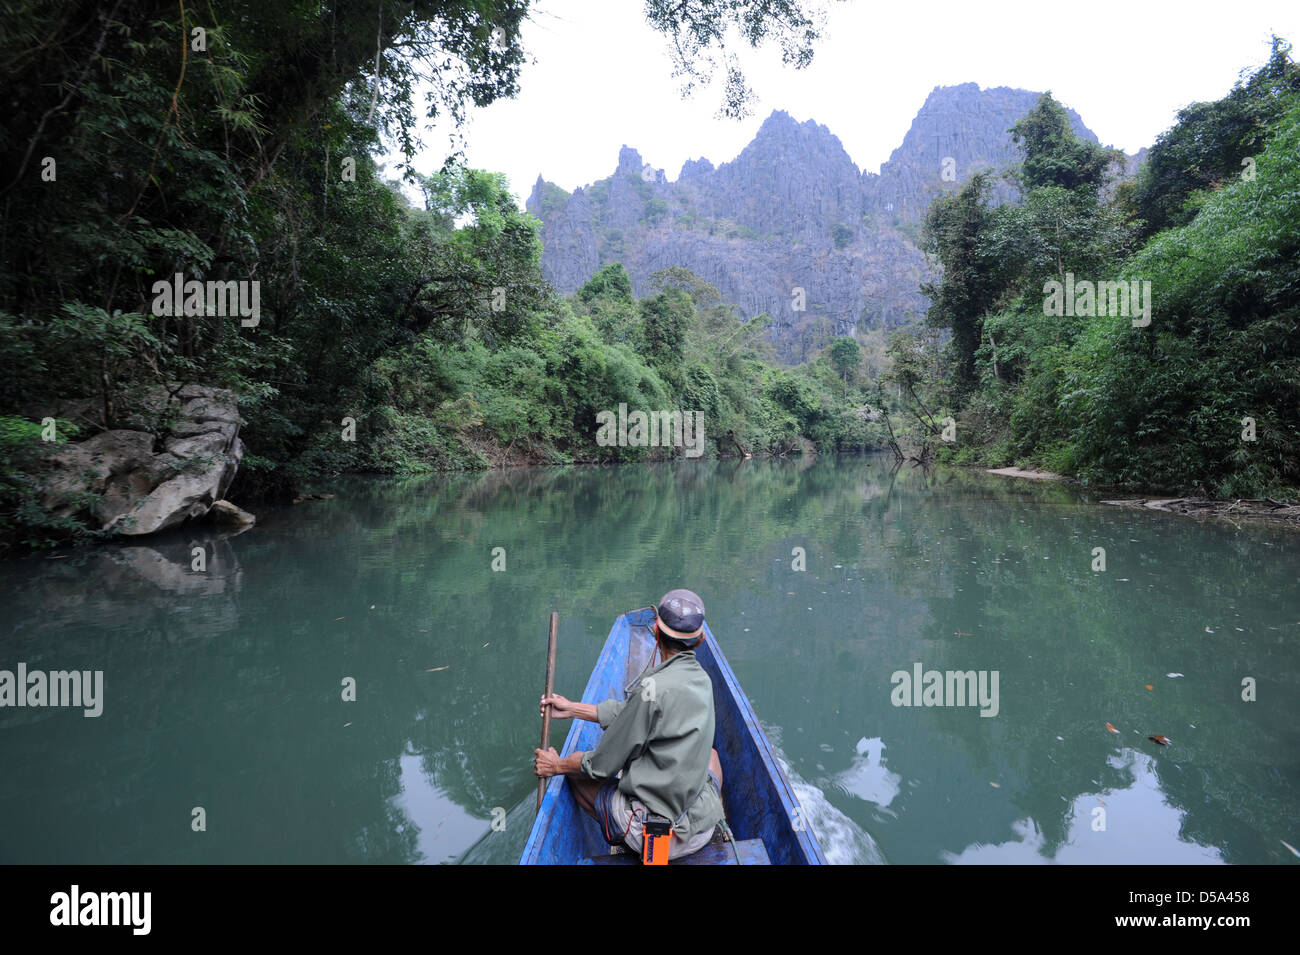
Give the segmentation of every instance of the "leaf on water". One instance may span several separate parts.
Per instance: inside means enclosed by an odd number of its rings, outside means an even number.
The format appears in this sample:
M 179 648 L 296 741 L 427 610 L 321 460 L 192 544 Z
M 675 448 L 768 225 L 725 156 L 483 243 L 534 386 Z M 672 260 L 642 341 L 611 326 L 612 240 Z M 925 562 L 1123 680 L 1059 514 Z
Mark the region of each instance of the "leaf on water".
M 1146 684 L 1145 687 L 1148 691 L 1153 691 L 1155 687 L 1151 684 Z
M 1105 725 L 1106 729 L 1112 733 L 1117 734 L 1120 732 L 1110 723 L 1108 721 Z
M 1162 746 L 1166 746 L 1170 744 L 1171 740 L 1164 736 L 1158 734 L 1149 736 L 1148 739 Z
M 427 669 L 425 672 L 437 672 L 448 669 L 450 665 L 444 665 L 444 666 Z

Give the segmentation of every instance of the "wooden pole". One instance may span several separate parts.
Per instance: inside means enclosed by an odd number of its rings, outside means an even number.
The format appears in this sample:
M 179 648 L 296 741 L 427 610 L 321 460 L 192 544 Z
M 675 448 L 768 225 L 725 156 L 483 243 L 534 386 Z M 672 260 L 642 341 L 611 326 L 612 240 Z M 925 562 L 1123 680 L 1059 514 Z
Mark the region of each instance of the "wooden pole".
M 554 679 L 558 620 L 558 612 L 552 612 L 550 616 L 549 627 L 547 659 L 544 696 L 552 696 Z M 549 742 L 552 706 L 548 704 L 544 707 L 540 749 L 544 751 L 549 748 Z M 548 780 L 544 777 L 538 781 L 537 806 L 539 812 L 544 796 Z

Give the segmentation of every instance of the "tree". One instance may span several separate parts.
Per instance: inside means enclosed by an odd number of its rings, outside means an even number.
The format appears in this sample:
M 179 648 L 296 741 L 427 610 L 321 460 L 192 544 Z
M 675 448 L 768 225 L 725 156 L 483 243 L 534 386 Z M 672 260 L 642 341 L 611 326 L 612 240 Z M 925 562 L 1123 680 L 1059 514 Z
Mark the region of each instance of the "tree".
M 754 96 L 734 55 L 726 52 L 724 39 L 733 28 L 748 46 L 756 49 L 769 39 L 775 39 L 781 50 L 783 62 L 800 70 L 812 62 L 814 46 L 824 28 L 824 15 L 821 10 L 800 0 L 645 0 L 646 17 L 652 28 L 668 37 L 675 76 L 683 79 L 683 95 L 688 95 L 699 86 L 707 85 L 718 71 L 726 74 L 721 115 L 735 120 L 749 115 Z
M 679 288 L 671 287 L 651 298 L 643 299 L 640 304 L 642 319 L 642 353 L 650 364 L 657 368 L 665 381 L 679 393 L 684 385 L 683 368 L 685 358 L 686 331 L 694 314 L 694 307 L 689 296 Z
M 610 263 L 599 270 L 574 296 L 575 311 L 588 314 L 601 337 L 608 343 L 635 346 L 639 339 L 641 324 L 630 278 L 621 263 Z
M 856 370 L 861 359 L 861 350 L 856 340 L 848 336 L 838 338 L 832 342 L 829 348 L 829 357 L 837 372 L 847 386 L 850 373 Z
M 1024 192 L 1047 186 L 1054 186 L 1073 191 L 1078 190 L 1095 198 L 1110 165 L 1122 158 L 1117 152 L 1079 139 L 1074 135 L 1066 109 L 1047 92 L 1042 94 L 1034 108 L 1017 122 L 1010 131 L 1014 141 L 1023 148 L 1025 155 L 1018 175 Z
M 991 215 L 987 198 L 990 183 L 988 173 L 980 172 L 973 175 L 960 191 L 936 198 L 928 210 L 924 226 L 923 249 L 938 259 L 943 269 L 942 280 L 921 286 L 931 303 L 926 320 L 931 327 L 952 330 L 953 386 L 958 400 L 976 386 L 975 354 L 981 343 L 983 315 L 994 306 L 1006 283 L 1002 263 L 987 254 L 986 247 L 991 226 Z

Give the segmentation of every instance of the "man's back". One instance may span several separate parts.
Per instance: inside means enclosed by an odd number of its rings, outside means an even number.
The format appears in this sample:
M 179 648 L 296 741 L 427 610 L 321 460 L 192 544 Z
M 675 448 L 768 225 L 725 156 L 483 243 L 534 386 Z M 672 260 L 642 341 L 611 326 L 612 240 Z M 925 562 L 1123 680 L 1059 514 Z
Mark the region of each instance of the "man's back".
M 678 831 L 683 841 L 712 828 L 723 818 L 721 798 L 708 782 L 709 760 L 713 745 L 715 722 L 712 683 L 690 649 L 676 654 L 645 673 L 639 683 L 630 687 L 627 701 L 608 700 L 597 706 L 598 720 L 605 733 L 596 749 L 584 755 L 581 768 L 593 779 L 610 779 L 620 771 L 624 772 L 617 788 L 630 800 L 642 802 L 650 811 L 681 824 Z

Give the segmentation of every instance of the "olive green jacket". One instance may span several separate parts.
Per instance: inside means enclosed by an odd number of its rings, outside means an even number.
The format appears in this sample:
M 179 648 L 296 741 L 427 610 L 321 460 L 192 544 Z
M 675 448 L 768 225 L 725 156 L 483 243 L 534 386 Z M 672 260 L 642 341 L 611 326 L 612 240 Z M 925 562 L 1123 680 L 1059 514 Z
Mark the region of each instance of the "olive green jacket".
M 581 763 L 584 774 L 597 781 L 612 778 L 622 771 L 619 789 L 630 800 L 638 800 L 652 811 L 674 822 L 676 835 L 684 841 L 713 828 L 725 815 L 720 797 L 708 779 L 709 760 L 714 741 L 715 721 L 712 683 L 691 650 L 679 652 L 644 673 L 638 683 L 629 688 L 627 701 L 605 700 L 597 706 L 598 722 L 605 732 L 596 748 L 584 754 Z

